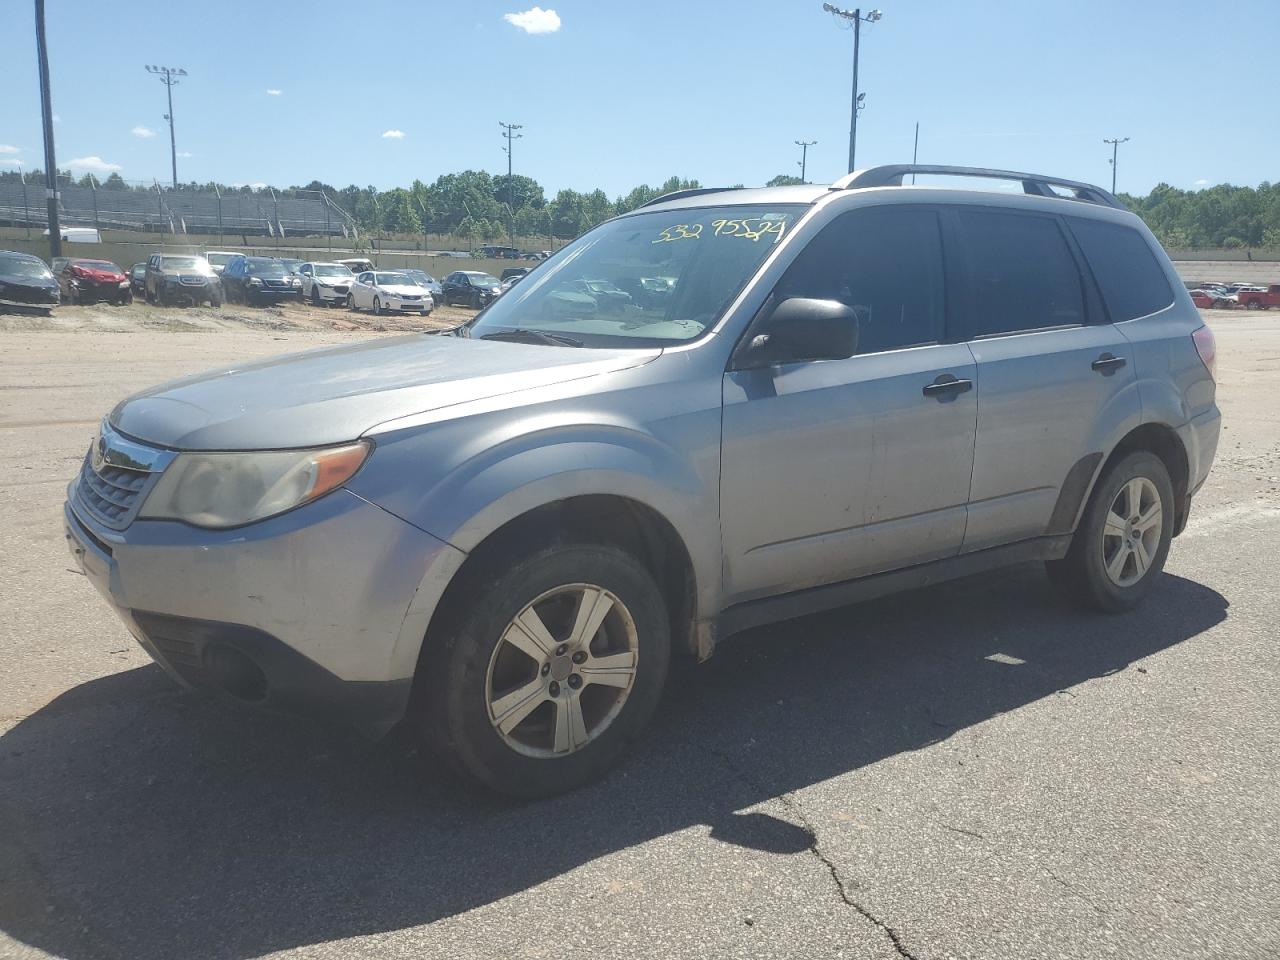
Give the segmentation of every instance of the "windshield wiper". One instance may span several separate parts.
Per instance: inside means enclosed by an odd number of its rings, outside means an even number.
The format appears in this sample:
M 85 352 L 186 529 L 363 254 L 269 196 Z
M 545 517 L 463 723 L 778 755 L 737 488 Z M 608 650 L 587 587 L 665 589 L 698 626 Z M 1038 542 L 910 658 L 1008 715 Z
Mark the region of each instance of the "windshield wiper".
M 562 346 L 583 347 L 583 341 L 575 338 L 560 334 L 554 334 L 531 328 L 512 328 L 483 335 L 477 339 L 533 343 Z

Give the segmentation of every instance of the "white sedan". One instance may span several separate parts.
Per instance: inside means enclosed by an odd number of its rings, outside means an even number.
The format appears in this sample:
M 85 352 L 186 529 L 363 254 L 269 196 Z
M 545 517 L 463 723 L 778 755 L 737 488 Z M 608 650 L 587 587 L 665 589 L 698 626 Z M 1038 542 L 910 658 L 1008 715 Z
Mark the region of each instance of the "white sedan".
M 351 285 L 346 300 L 348 308 L 353 310 L 370 309 L 376 314 L 395 312 L 415 312 L 427 316 L 435 304 L 427 289 L 416 284 L 405 274 L 389 271 L 367 271 L 359 274 Z
M 356 276 L 342 263 L 309 262 L 304 264 L 298 269 L 302 282 L 302 297 L 317 306 L 326 304 L 345 303 Z

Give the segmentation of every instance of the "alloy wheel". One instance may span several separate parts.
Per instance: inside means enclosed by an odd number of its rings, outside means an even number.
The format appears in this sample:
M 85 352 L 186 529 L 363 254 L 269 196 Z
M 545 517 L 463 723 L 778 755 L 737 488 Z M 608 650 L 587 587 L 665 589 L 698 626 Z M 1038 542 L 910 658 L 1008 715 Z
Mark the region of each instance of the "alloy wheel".
M 634 686 L 639 658 L 639 636 L 630 612 L 617 596 L 594 584 L 578 583 L 556 587 L 533 600 L 506 626 L 491 656 L 485 679 L 485 698 L 489 722 L 507 745 L 519 753 L 536 758 L 562 757 L 580 750 L 599 737 L 618 716 Z
M 1103 567 L 1108 577 L 1117 587 L 1132 587 L 1145 576 L 1153 561 L 1160 545 L 1163 517 L 1161 498 L 1155 484 L 1146 477 L 1134 477 L 1126 482 L 1117 493 L 1105 518 L 1102 540 Z

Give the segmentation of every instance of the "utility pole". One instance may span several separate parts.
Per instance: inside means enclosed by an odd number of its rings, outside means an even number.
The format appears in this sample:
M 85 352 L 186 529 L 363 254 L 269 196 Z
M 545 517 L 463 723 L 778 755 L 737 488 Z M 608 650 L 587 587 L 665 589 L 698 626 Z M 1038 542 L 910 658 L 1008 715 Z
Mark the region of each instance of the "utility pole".
M 1110 161 L 1112 168 L 1112 179 L 1111 192 L 1114 194 L 1116 190 L 1116 170 L 1118 155 L 1118 145 L 1129 141 L 1130 137 L 1108 139 L 1104 138 L 1103 142 L 1113 145 L 1113 155 Z
M 43 121 L 47 214 L 50 243 L 50 259 L 61 256 L 61 236 L 58 211 L 57 173 L 54 140 L 45 22 L 45 0 L 35 0 L 35 12 L 39 76 Z
M 861 9 L 845 10 L 828 3 L 823 3 L 822 9 L 838 18 L 852 23 L 854 35 L 853 68 L 851 107 L 851 121 L 848 166 L 848 172 L 855 170 L 857 125 L 857 117 L 866 95 L 858 93 L 858 84 L 859 51 L 860 45 L 860 27 L 862 22 L 874 23 L 882 19 L 882 12 L 878 10 L 871 10 L 864 16 Z
M 176 163 L 176 142 L 172 101 L 172 87 L 180 82 L 175 77 L 187 75 L 186 69 L 152 65 L 146 65 L 146 71 L 159 76 L 161 82 L 166 85 L 168 101 L 168 112 L 164 117 L 169 124 L 171 143 L 172 181 L 172 188 L 176 191 L 178 182 Z
M 507 143 L 504 149 L 508 158 L 507 202 L 511 217 L 509 229 L 509 245 L 514 247 L 514 216 L 513 211 L 514 203 L 512 178 L 513 174 L 513 141 L 523 135 L 513 132 L 523 128 L 521 124 L 501 122 L 500 120 L 499 125 L 503 128 L 503 136 Z
M 815 145 L 818 141 L 809 141 L 797 140 L 793 142 L 802 147 L 802 159 L 799 163 L 802 169 L 801 178 L 802 182 L 807 182 L 806 175 L 807 150 L 808 146 Z
M 20 160 L 16 162 L 18 166 L 22 184 L 24 211 L 24 220 L 26 227 L 26 238 L 29 242 L 31 238 L 31 222 L 29 210 L 25 178 L 25 173 L 23 169 L 23 162 Z
M 919 128 L 919 123 L 918 120 L 915 124 L 915 129 L 912 160 L 913 166 L 917 164 L 918 152 Z M 912 173 L 912 184 L 916 184 L 916 174 Z

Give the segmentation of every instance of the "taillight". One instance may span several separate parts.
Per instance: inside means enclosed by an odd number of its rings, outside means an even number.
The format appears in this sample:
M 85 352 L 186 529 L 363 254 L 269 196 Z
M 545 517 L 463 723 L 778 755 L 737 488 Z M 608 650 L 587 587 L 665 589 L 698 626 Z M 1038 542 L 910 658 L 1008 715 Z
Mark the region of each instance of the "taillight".
M 1192 337 L 1199 356 L 1212 378 L 1216 379 L 1216 347 L 1215 338 L 1209 326 L 1203 326 L 1192 333 Z

